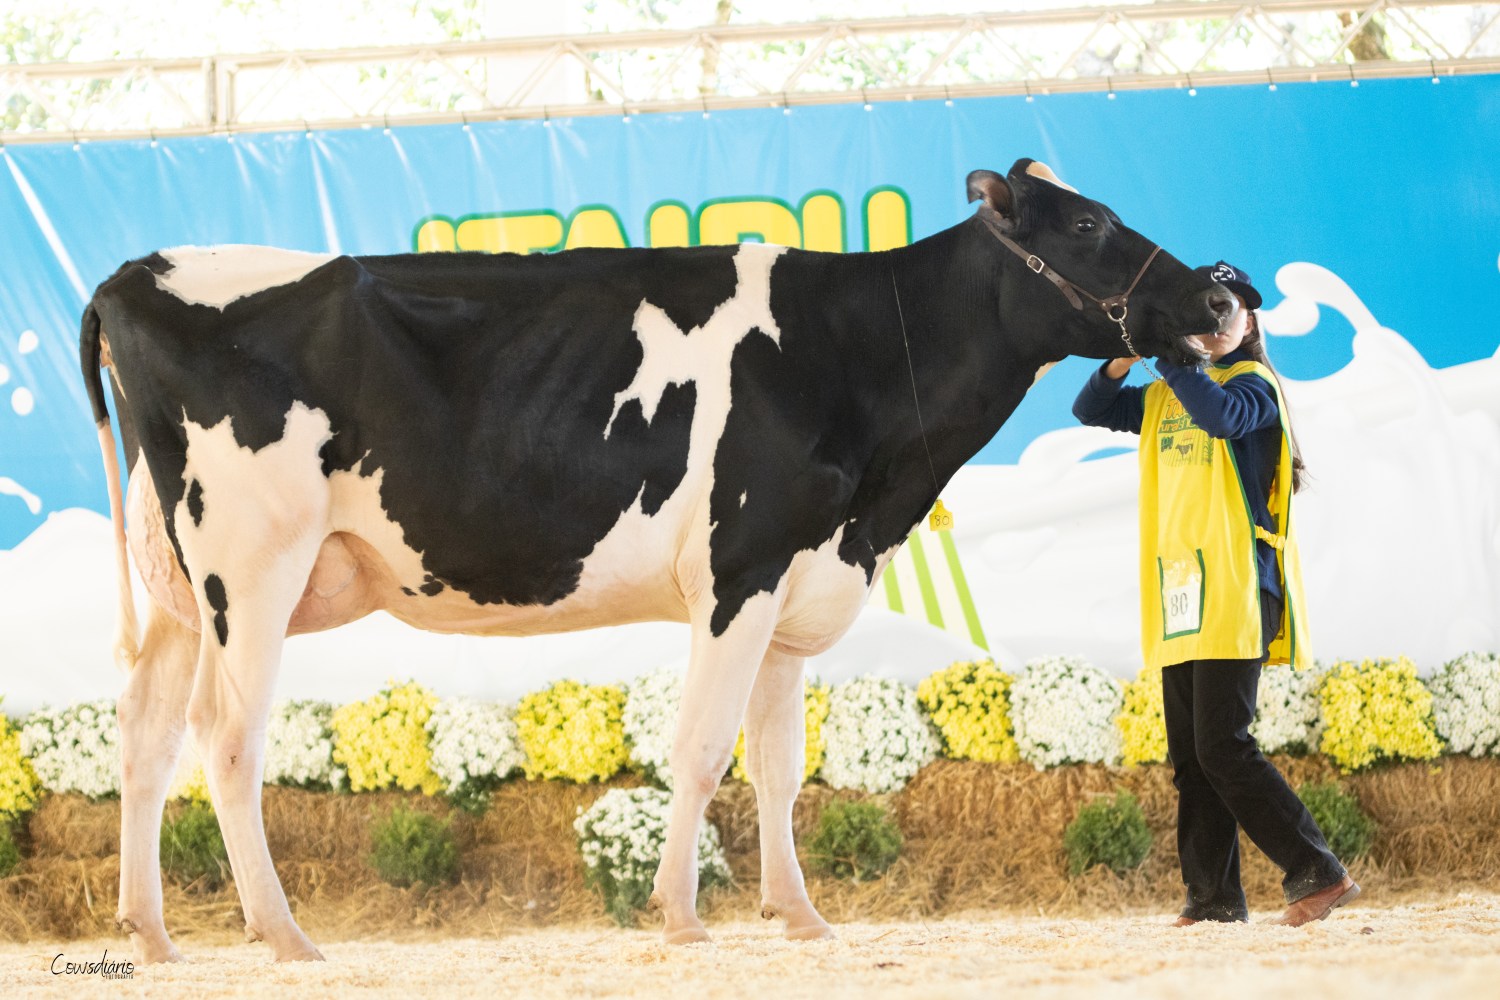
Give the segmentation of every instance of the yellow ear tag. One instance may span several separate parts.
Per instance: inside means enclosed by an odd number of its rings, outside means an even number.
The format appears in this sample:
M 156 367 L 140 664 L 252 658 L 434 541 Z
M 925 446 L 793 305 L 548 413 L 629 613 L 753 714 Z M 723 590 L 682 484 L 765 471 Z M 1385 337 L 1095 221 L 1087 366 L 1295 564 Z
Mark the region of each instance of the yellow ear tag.
M 954 525 L 954 517 L 945 507 L 941 499 L 938 499 L 934 508 L 929 515 L 929 530 L 934 531 L 951 531 Z

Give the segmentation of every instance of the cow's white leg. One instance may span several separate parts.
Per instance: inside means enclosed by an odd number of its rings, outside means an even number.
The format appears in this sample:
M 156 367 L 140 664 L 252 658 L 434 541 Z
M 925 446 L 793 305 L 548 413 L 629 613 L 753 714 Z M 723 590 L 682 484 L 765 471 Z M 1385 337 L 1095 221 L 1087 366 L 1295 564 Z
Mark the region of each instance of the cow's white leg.
M 202 649 L 189 707 L 189 723 L 201 757 L 245 916 L 247 940 L 268 942 L 277 961 L 322 960 L 323 956 L 294 922 L 266 843 L 261 806 L 266 727 L 287 624 L 315 561 L 321 538 L 306 535 L 292 544 L 261 547 L 246 537 L 237 551 L 245 554 L 228 566 L 202 566 L 206 573 L 194 572 L 195 586 L 204 625 Z M 225 639 L 220 641 L 221 616 Z
M 669 761 L 673 776 L 673 793 L 667 833 L 650 903 L 664 912 L 664 939 L 671 945 L 709 940 L 695 909 L 698 884 L 697 843 L 705 808 L 715 793 L 728 766 L 757 670 L 768 646 L 779 600 L 766 593 L 750 599 L 720 637 L 712 636 L 706 616 L 693 622 L 691 658 Z
M 795 849 L 792 825 L 792 807 L 801 788 L 805 761 L 804 658 L 769 649 L 758 671 L 745 715 L 746 769 L 757 797 L 762 865 L 762 916 L 783 918 L 785 936 L 795 941 L 833 937 L 832 930 L 809 901 Z
M 163 806 L 174 774 L 186 728 L 187 707 L 198 651 L 199 636 L 151 601 L 142 647 L 116 705 L 121 739 L 121 875 L 116 924 L 130 935 L 134 960 L 139 964 L 183 960 L 165 930 L 159 857 Z

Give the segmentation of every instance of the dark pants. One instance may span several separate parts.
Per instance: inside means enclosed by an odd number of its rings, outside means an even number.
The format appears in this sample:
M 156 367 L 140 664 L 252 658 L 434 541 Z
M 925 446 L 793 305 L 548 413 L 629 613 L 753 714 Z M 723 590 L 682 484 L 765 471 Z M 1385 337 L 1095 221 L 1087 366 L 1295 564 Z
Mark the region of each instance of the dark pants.
M 1197 920 L 1244 921 L 1249 914 L 1240 880 L 1238 828 L 1243 828 L 1255 845 L 1284 871 L 1283 890 L 1289 903 L 1342 880 L 1346 870 L 1329 850 L 1313 818 L 1273 765 L 1263 757 L 1248 730 L 1253 721 L 1263 656 L 1255 660 L 1198 660 L 1166 667 L 1162 674 L 1169 760 L 1174 767 L 1174 785 L 1179 790 L 1178 850 L 1188 900 L 1181 914 Z M 1262 591 L 1263 644 L 1268 647 L 1281 617 L 1281 600 Z

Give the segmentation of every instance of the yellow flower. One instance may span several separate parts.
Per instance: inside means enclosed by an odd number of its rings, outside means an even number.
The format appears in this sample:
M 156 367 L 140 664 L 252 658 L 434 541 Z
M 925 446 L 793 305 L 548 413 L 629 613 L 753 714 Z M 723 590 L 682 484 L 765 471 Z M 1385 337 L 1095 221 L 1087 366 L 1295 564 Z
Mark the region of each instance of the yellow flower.
M 811 780 L 822 767 L 826 749 L 826 743 L 823 732 L 823 725 L 829 713 L 831 688 L 814 680 L 808 682 L 804 689 L 804 708 L 805 736 L 803 782 Z M 739 734 L 735 748 L 732 775 L 737 780 L 748 781 L 749 777 L 744 765 L 746 752 L 745 736 L 742 728 Z
M 190 772 L 172 787 L 169 793 L 170 797 L 203 804 L 211 806 L 211 799 L 202 763 L 194 765 Z
M 1116 720 L 1123 737 L 1122 754 L 1123 763 L 1128 766 L 1165 761 L 1167 757 L 1167 744 L 1163 708 L 1161 668 L 1147 666 L 1142 668 L 1136 679 L 1124 685 L 1124 705 Z
M 526 695 L 518 704 L 516 720 L 519 738 L 526 755 L 524 769 L 527 779 L 559 777 L 578 782 L 608 779 L 625 766 L 628 755 L 623 726 L 624 692 L 619 686 L 589 686 L 565 679 L 546 689 Z
M 1432 721 L 1432 694 L 1417 676 L 1415 665 L 1406 657 L 1397 659 L 1336 663 L 1321 679 L 1318 690 L 1324 727 L 1319 749 L 1347 773 L 1384 760 L 1429 760 L 1437 757 L 1442 749 Z
M 0 713 L 0 820 L 21 815 L 34 808 L 40 793 L 40 784 L 29 762 L 21 753 L 19 729 L 11 725 L 9 718 Z
M 991 762 L 1014 762 L 1020 759 L 1010 714 L 1009 693 L 1014 678 L 999 669 L 991 658 L 973 662 L 959 661 L 930 675 L 918 684 L 917 697 L 942 735 L 945 755 L 951 758 Z
M 332 714 L 333 760 L 347 770 L 351 789 L 355 791 L 389 788 L 418 789 L 429 796 L 443 789 L 443 782 L 430 768 L 431 755 L 425 727 L 437 700 L 435 695 L 414 681 L 398 686 L 388 680 L 388 687 L 370 699 L 338 707 Z

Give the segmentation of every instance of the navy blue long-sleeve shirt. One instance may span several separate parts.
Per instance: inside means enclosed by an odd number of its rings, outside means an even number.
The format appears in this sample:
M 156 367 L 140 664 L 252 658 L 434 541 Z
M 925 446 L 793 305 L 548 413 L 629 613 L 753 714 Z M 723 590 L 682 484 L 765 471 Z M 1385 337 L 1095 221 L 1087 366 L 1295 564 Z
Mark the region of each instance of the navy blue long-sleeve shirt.
M 1176 364 L 1164 357 L 1156 362 L 1157 369 L 1193 421 L 1211 437 L 1229 440 L 1255 523 L 1274 533 L 1278 530 L 1269 513 L 1268 502 L 1280 455 L 1282 433 L 1275 393 L 1265 380 L 1255 375 L 1237 376 L 1220 385 L 1195 366 Z M 1073 404 L 1073 414 L 1083 424 L 1139 434 L 1142 429 L 1145 387 L 1124 386 L 1124 379 L 1111 379 L 1106 372 L 1108 361 L 1093 373 Z M 1274 549 L 1267 542 L 1256 539 L 1257 565 L 1260 588 L 1280 597 L 1283 592 Z M 1247 351 L 1238 348 L 1213 364 L 1223 369 L 1241 361 L 1253 360 Z

